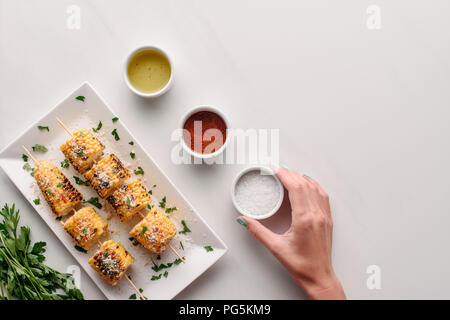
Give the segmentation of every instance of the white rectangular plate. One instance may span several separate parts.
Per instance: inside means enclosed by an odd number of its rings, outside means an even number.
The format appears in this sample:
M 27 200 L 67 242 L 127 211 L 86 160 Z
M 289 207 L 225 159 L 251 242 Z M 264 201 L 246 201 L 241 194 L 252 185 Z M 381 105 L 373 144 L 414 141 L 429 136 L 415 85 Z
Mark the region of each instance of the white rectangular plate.
M 167 207 L 177 206 L 177 210 L 169 215 L 179 230 L 183 229 L 180 221 L 185 220 L 192 232 L 185 234 L 178 234 L 170 243 L 186 258 L 186 262 L 155 273 L 151 268 L 153 265 L 152 260 L 158 264 L 172 262 L 177 258 L 173 252 L 166 250 L 159 259 L 140 246 L 133 246 L 128 233 L 139 220 L 138 216 L 127 223 L 121 223 L 104 200 L 99 198 L 104 207 L 97 211 L 108 223 L 110 232 L 101 240 L 112 239 L 121 242 L 135 259 L 135 263 L 129 268 L 128 273 L 137 287 L 143 289 L 143 294 L 150 299 L 171 299 L 210 267 L 227 252 L 227 247 L 166 176 L 120 120 L 113 124 L 112 118 L 116 116 L 99 95 L 88 83 L 84 83 L 80 88 L 75 91 L 0 153 L 0 165 L 5 172 L 52 230 L 102 291 L 108 299 L 128 299 L 134 291 L 125 279 L 121 279 L 117 285 L 113 287 L 100 278 L 88 263 L 89 257 L 93 255 L 99 246 L 93 246 L 86 254 L 76 250 L 74 241 L 64 230 L 44 199 L 33 177 L 23 168 L 24 162 L 21 156 L 24 152 L 22 146 L 29 148 L 35 144 L 45 145 L 49 151 L 45 153 L 33 152 L 35 158 L 48 160 L 59 167 L 64 157 L 59 147 L 69 136 L 58 124 L 55 117 L 59 117 L 72 132 L 78 129 L 85 128 L 90 130 L 97 127 L 98 122 L 102 121 L 103 126 L 98 133 L 94 133 L 106 146 L 105 154 L 114 153 L 118 156 L 131 172 L 140 165 L 146 174 L 137 176 L 132 172 L 132 178 L 141 178 L 146 186 L 153 191 L 153 204 L 157 206 L 160 200 L 165 196 L 167 200 Z M 73 176 L 77 176 L 85 180 L 83 176 L 70 167 L 60 169 L 83 195 L 85 199 L 98 196 L 91 187 L 76 185 Z M 168 276 L 152 281 L 152 276 L 162 274 L 168 270 Z M 111 133 L 115 127 L 120 137 L 120 141 L 115 141 Z M 37 125 L 49 126 L 50 131 L 38 130 Z M 211 246 L 215 250 L 207 252 L 204 246 Z M 78 96 L 85 96 L 85 102 L 75 99 Z M 35 205 L 33 199 L 40 198 L 40 205 Z M 137 155 L 133 161 L 130 156 L 131 151 Z M 134 141 L 134 146 L 130 145 L 129 141 Z M 184 251 L 181 247 L 180 240 L 183 244 Z M 34 166 L 30 158 L 29 163 Z

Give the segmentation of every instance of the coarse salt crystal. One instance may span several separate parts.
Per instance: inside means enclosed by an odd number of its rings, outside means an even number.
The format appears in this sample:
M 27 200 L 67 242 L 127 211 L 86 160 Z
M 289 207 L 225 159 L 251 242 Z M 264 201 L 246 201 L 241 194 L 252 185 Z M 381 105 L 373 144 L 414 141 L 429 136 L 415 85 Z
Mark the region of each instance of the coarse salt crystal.
M 268 174 L 261 174 L 260 170 L 255 170 L 246 173 L 237 181 L 235 189 L 235 197 L 237 205 L 246 213 L 252 215 L 265 215 L 274 209 L 278 203 L 280 196 L 280 189 L 278 183 L 272 175 Z

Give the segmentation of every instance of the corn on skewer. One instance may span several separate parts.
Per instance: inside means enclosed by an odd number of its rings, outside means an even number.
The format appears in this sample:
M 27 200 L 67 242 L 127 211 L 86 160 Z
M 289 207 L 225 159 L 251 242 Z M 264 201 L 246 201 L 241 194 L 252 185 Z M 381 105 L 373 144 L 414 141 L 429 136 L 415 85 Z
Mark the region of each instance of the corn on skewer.
M 167 245 L 174 253 L 183 263 L 186 263 L 185 260 L 176 250 L 169 242 Z M 140 216 L 143 220 L 145 217 L 140 211 L 139 213 Z
M 81 193 L 76 189 L 62 172 L 54 165 L 47 161 L 43 160 L 37 161 L 25 147 L 23 147 L 26 152 L 34 162 L 36 168 L 34 172 L 34 177 L 45 199 L 51 208 L 54 214 L 59 217 L 65 215 L 78 204 L 82 201 L 83 198 Z
M 110 187 L 112 188 L 107 188 L 106 191 L 101 190 L 100 185 L 96 186 L 95 180 L 97 180 L 96 174 L 93 170 L 94 168 L 85 173 L 85 177 L 91 182 L 91 186 L 95 187 L 94 188 L 102 198 L 107 197 L 109 193 L 110 194 L 112 190 L 109 189 L 114 189 L 118 186 L 117 185 L 113 186 Z M 180 258 L 183 263 L 185 263 L 185 259 L 179 254 L 173 246 L 169 243 L 168 245 L 169 247 L 174 253 L 178 258 Z M 65 129 L 67 133 L 73 136 L 72 134 L 62 121 L 58 118 L 56 118 L 59 124 Z M 125 179 L 129 178 L 129 173 L 124 171 L 123 175 Z M 124 220 L 121 217 L 121 221 L 124 222 L 129 219 L 129 217 Z M 139 213 L 142 219 L 143 218 L 144 218 L 143 214 Z M 98 162 L 102 162 L 106 158 L 108 158 L 106 157 Z M 110 156 L 107 157 L 113 156 L 115 157 L 115 155 L 110 155 Z M 128 171 L 128 170 L 124 168 L 124 170 Z M 97 165 L 99 163 L 96 163 L 96 167 Z M 119 159 L 116 160 L 120 161 Z
M 146 299 L 133 282 L 130 278 L 130 276 L 124 272 L 124 274 L 126 278 L 131 286 L 142 299 L 142 300 L 146 300 Z M 89 261 L 90 265 L 98 272 L 100 271 L 94 266 L 94 257 L 99 253 L 97 252 Z M 106 241 L 102 244 L 98 239 L 97 241 L 101 248 L 100 250 L 101 250 L 103 246 L 110 242 L 113 243 L 120 244 L 113 241 L 112 240 Z M 103 256 L 103 252 L 102 251 L 98 251 L 101 252 Z M 126 251 L 123 247 L 122 248 Z M 131 261 L 130 265 L 132 263 Z M 106 251 L 107 253 L 107 248 Z
M 133 282 L 127 274 L 125 273 L 126 278 L 132 287 L 144 301 L 146 299 Z M 25 146 L 22 146 L 25 151 L 27 154 L 33 161 L 37 168 L 39 165 L 39 161 L 35 158 L 34 157 Z M 65 227 L 65 222 L 64 224 L 61 220 L 61 224 Z M 71 210 L 73 210 L 76 214 L 76 211 L 73 207 Z M 97 238 L 97 240 L 101 247 L 101 243 Z

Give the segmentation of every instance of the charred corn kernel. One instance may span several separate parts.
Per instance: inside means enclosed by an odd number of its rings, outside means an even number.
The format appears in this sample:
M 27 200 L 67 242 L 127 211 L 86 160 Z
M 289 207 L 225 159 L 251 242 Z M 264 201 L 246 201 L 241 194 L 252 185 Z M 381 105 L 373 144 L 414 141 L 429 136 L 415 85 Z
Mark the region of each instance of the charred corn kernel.
M 53 164 L 47 161 L 41 160 L 35 169 L 34 174 L 37 183 L 50 207 L 56 216 L 62 216 L 70 212 L 77 204 L 81 202 L 83 198 L 81 193 L 75 188 L 61 171 Z
M 112 240 L 109 240 L 104 242 L 101 246 L 100 250 L 95 253 L 89 260 L 88 262 L 94 270 L 96 270 L 99 275 L 109 283 L 114 286 L 123 275 L 128 267 L 134 262 L 133 258 L 121 244 Z
M 165 250 L 166 245 L 169 243 L 176 234 L 177 230 L 174 224 L 168 219 L 166 215 L 155 208 L 154 208 L 148 212 L 147 216 L 130 231 L 130 235 L 134 238 L 146 248 L 154 253 L 160 253 Z
M 63 153 L 68 161 L 72 164 L 75 169 L 82 174 L 92 167 L 97 160 L 103 155 L 103 151 L 105 147 L 95 136 L 87 130 L 83 129 L 73 133 L 73 137 L 61 145 L 60 149 Z
M 111 194 L 114 190 L 123 184 L 130 176 L 130 172 L 125 168 L 120 160 L 114 154 L 110 154 L 102 159 L 92 167 L 92 169 L 85 173 L 85 176 L 88 180 L 93 188 L 96 190 L 100 197 L 104 198 Z
M 121 187 L 113 192 L 112 195 L 107 198 L 107 200 L 111 205 L 119 217 L 122 222 L 128 221 L 131 217 L 151 203 L 151 198 L 147 190 L 141 181 L 137 179 L 126 184 Z
M 87 250 L 97 241 L 105 231 L 108 225 L 92 207 L 84 207 L 78 211 L 67 220 L 64 224 L 64 228 L 75 240 L 81 247 Z

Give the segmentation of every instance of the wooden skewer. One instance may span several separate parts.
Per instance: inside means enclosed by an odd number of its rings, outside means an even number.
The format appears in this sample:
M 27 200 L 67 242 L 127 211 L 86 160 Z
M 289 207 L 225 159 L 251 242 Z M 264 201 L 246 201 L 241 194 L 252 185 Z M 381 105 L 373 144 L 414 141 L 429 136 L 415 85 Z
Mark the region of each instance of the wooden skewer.
M 55 117 L 57 121 L 64 129 L 69 135 L 73 137 L 73 135 L 63 122 L 57 117 Z
M 186 263 L 184 258 L 177 252 L 175 248 L 173 248 L 173 246 L 169 243 L 168 245 L 169 247 L 180 260 L 184 263 Z M 140 217 L 142 218 L 146 217 L 141 213 L 143 212 L 139 212 Z
M 33 161 L 36 166 L 38 166 L 38 162 L 36 158 L 34 158 L 34 157 L 30 152 L 25 146 L 22 146 L 25 151 L 27 154 Z
M 139 295 L 143 300 L 146 300 L 145 296 L 143 296 L 143 295 L 136 286 L 130 278 L 128 274 L 125 273 L 125 276 L 128 281 L 132 287 Z M 99 239 L 98 241 L 97 239 L 98 244 L 101 246 L 102 244 Z

